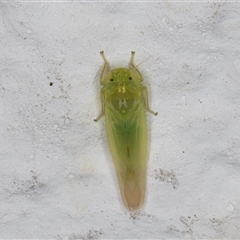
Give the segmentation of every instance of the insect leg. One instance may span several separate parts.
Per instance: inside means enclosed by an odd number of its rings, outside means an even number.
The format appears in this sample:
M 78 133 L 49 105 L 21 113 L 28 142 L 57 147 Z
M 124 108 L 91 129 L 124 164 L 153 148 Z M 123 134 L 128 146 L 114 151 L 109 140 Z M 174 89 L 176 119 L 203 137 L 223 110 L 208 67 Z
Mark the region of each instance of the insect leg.
M 131 51 L 131 56 L 129 64 L 129 68 L 134 70 L 138 72 L 137 73 L 141 76 L 141 75 L 137 68 L 134 64 L 134 58 L 135 52 L 133 51 Z
M 104 95 L 102 91 L 101 92 L 101 111 L 100 115 L 96 118 L 93 120 L 96 122 L 102 118 L 104 114 L 105 110 L 104 101 Z
M 156 116 L 158 113 L 159 112 L 155 112 L 153 111 L 149 108 L 148 97 L 148 91 L 146 87 L 144 86 L 142 86 L 142 101 L 145 108 L 145 109 Z
M 106 74 L 109 70 L 109 64 L 105 57 L 104 52 L 105 51 L 101 51 L 100 53 L 104 61 L 100 77 L 100 84 L 103 85 L 104 78 Z

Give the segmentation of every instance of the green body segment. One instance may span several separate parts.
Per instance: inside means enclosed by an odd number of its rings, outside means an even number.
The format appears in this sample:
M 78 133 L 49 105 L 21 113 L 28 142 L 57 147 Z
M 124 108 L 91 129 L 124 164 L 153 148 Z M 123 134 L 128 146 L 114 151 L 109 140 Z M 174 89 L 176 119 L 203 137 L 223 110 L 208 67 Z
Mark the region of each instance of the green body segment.
M 123 201 L 126 207 L 130 210 L 135 210 L 141 207 L 144 201 L 145 189 L 146 166 L 147 146 L 147 133 L 145 111 L 142 102 L 142 89 L 140 84 L 140 86 L 133 84 L 127 77 L 127 81 L 122 80 L 119 82 L 115 77 L 117 84 L 113 87 L 108 85 L 102 89 L 104 95 L 105 115 L 105 120 L 108 142 L 118 178 L 119 185 Z M 120 78 L 123 73 L 127 74 L 128 69 L 117 69 L 113 72 Z
M 129 65 L 129 69 L 125 68 L 118 68 L 111 71 L 108 70 L 108 63 L 103 54 L 104 64 L 100 80 L 101 85 L 103 86 L 101 90 L 102 108 L 102 112 L 96 121 L 100 119 L 105 113 L 105 122 L 108 141 L 110 150 L 117 174 L 119 185 L 123 201 L 127 209 L 131 211 L 139 209 L 144 202 L 145 191 L 146 173 L 147 145 L 147 131 L 145 109 L 155 114 L 157 114 L 149 109 L 148 104 L 147 89 L 141 83 L 143 79 L 137 68 L 133 64 L 133 57 L 134 53 L 132 51 L 132 57 Z

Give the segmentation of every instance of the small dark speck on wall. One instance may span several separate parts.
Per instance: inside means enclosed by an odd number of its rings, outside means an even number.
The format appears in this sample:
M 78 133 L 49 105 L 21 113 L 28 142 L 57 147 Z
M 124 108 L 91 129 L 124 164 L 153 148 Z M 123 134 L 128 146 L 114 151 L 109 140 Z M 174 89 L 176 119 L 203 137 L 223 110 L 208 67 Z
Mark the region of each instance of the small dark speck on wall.
M 49 85 L 52 86 L 53 84 L 53 82 L 50 82 Z

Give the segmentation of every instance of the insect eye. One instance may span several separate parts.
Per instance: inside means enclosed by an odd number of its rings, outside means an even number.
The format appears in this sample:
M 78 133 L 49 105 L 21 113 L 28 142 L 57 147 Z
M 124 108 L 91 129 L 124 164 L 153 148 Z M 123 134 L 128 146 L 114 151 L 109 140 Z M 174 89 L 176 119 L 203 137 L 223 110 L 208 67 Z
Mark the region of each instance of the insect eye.
M 110 81 L 113 81 L 113 78 L 111 78 Z
M 132 77 L 129 77 L 129 80 L 132 80 Z

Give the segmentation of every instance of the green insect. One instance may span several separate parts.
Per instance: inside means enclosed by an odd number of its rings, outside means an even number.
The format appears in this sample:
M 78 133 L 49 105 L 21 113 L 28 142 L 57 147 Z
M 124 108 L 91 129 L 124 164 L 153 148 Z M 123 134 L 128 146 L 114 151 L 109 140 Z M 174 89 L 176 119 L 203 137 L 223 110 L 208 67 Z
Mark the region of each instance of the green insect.
M 113 70 L 109 70 L 109 64 L 106 59 L 103 51 L 100 53 L 104 61 L 102 71 L 100 76 L 101 92 L 101 101 L 102 109 L 101 114 L 93 121 L 98 121 L 105 113 L 105 121 L 107 136 L 111 154 L 113 159 L 120 189 L 123 201 L 126 207 L 130 212 L 138 209 L 143 205 L 145 196 L 146 163 L 147 153 L 147 129 L 145 111 L 146 110 L 157 116 L 157 112 L 150 110 L 148 102 L 148 92 L 146 87 L 141 84 L 143 80 L 142 76 L 133 62 L 135 52 L 131 51 L 131 58 L 129 64 L 129 68 L 117 68 Z

